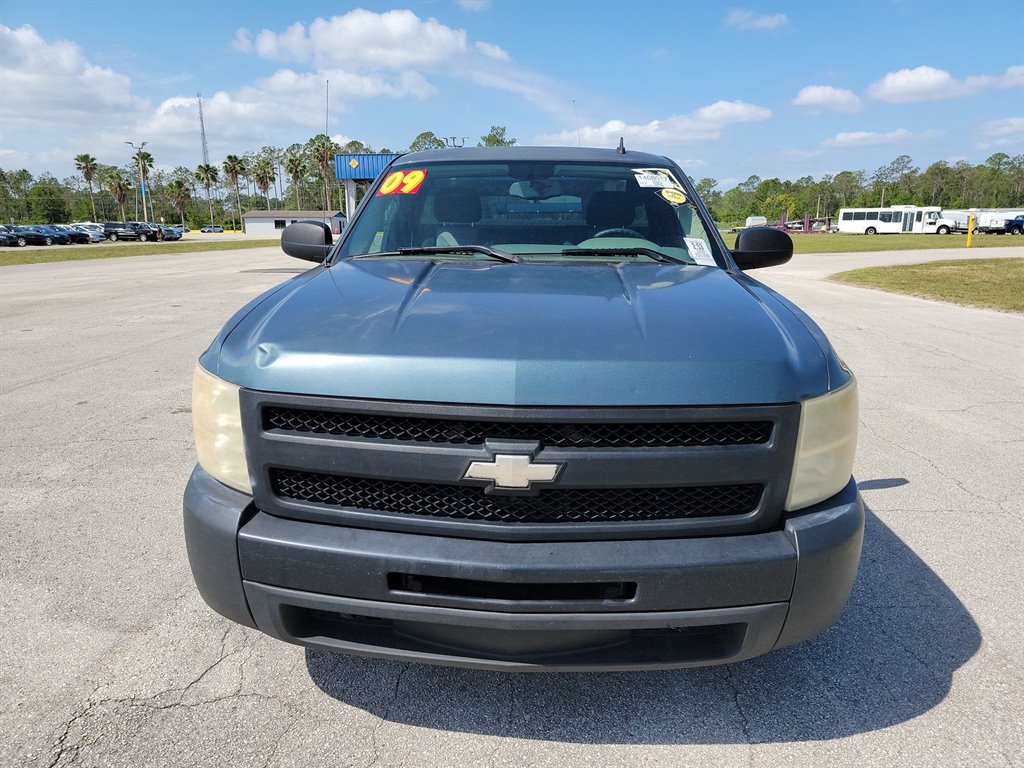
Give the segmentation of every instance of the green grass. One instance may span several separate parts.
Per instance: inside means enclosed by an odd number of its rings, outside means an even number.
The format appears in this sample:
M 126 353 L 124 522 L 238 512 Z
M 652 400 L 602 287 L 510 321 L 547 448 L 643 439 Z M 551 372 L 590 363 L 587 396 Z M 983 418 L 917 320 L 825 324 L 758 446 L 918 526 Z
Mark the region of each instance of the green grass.
M 260 240 L 196 242 L 180 242 L 133 244 L 97 244 L 65 246 L 51 246 L 46 248 L 26 249 L 9 247 L 0 252 L 0 267 L 13 265 L 113 258 L 159 254 L 233 250 L 276 246 L 280 245 L 280 239 L 262 239 Z
M 966 235 L 911 234 L 869 235 L 839 233 L 825 234 L 807 234 L 793 233 L 794 254 L 813 253 L 836 253 L 869 252 L 896 250 L 915 250 L 961 248 L 966 247 Z M 1024 239 L 1006 235 L 981 234 L 973 237 L 972 248 L 978 248 L 1015 246 L 1024 247 Z M 733 247 L 736 234 L 722 233 L 727 245 Z
M 10 265 L 93 259 L 101 259 L 156 254 L 228 250 L 276 246 L 280 244 L 278 239 L 260 240 L 129 244 L 58 246 L 28 250 L 7 248 L 0 251 L 0 267 Z M 838 253 L 961 248 L 966 246 L 966 235 L 939 235 L 927 234 L 889 235 L 813 234 L 803 235 L 798 233 L 793 235 L 795 254 L 812 253 Z M 1024 239 L 1010 236 L 988 235 L 974 235 L 972 247 L 1024 246 Z M 727 246 L 733 247 L 735 234 L 723 233 Z
M 865 268 L 834 274 L 830 279 L 844 283 L 955 303 L 1015 312 L 1024 312 L 1024 258 L 1006 258 L 1002 259 L 954 260 L 910 265 Z

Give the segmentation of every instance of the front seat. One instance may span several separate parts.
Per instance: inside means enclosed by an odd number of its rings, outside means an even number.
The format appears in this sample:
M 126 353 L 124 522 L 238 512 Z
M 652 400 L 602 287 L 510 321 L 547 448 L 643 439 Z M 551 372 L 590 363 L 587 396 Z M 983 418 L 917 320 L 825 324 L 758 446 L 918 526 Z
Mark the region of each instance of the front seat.
M 482 208 L 479 195 L 473 190 L 454 188 L 437 191 L 434 200 L 434 215 L 439 225 L 440 231 L 436 239 L 436 246 L 453 246 L 471 244 L 478 239 L 475 227 L 482 217 Z

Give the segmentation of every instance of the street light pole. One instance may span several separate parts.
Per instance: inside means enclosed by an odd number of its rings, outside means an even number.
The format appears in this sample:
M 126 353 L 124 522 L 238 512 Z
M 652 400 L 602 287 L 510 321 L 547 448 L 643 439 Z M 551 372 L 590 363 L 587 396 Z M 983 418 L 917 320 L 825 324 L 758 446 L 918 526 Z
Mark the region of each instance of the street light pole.
M 151 215 L 147 213 L 146 202 L 146 197 L 145 176 L 142 162 L 141 153 L 148 142 L 142 142 L 140 146 L 136 147 L 135 143 L 128 141 L 124 142 L 136 150 L 136 156 L 140 177 L 140 184 L 142 193 L 143 213 L 143 217 L 148 220 Z

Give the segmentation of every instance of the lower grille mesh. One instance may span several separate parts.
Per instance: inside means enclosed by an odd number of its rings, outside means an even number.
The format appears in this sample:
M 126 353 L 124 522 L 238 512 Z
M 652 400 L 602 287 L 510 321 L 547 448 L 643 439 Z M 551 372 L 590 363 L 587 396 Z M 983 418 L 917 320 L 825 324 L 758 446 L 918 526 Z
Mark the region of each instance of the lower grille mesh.
M 272 490 L 279 497 L 332 506 L 379 512 L 506 523 L 567 523 L 661 520 L 744 515 L 757 508 L 763 491 L 763 485 L 752 484 L 654 488 L 547 489 L 535 497 L 486 495 L 480 487 L 407 482 L 349 477 L 281 469 L 271 469 Z

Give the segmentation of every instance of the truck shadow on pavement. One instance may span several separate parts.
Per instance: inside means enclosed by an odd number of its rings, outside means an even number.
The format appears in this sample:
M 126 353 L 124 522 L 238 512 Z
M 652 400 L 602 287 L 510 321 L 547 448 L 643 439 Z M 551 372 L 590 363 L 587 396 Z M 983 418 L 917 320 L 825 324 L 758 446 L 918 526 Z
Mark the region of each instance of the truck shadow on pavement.
M 734 744 L 834 739 L 888 727 L 917 717 L 933 708 L 948 695 L 954 673 L 978 651 L 982 634 L 967 610 L 937 575 L 868 509 L 864 547 L 859 574 L 845 613 L 831 630 L 803 644 L 730 666 L 640 673 L 512 674 L 426 666 L 344 656 L 307 649 L 306 665 L 313 682 L 329 696 L 392 722 L 451 731 L 581 743 L 624 744 Z M 876 488 L 895 487 L 886 481 L 871 481 Z

